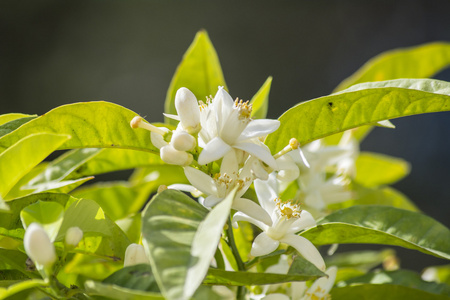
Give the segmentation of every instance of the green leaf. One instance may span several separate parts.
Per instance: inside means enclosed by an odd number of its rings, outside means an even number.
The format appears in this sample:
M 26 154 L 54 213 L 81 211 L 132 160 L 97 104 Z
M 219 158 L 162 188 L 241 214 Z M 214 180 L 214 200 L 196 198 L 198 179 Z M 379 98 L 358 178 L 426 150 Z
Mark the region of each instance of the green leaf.
M 143 129 L 132 129 L 129 123 L 137 114 L 119 105 L 107 102 L 100 101 L 98 102 L 87 102 L 65 105 L 58 107 L 39 117 L 23 125 L 16 130 L 0 138 L 0 153 L 20 139 L 33 133 L 48 132 L 72 135 L 71 139 L 58 148 L 60 149 L 85 148 L 120 148 L 131 149 L 156 153 L 160 152 L 151 144 L 148 131 Z
M 183 299 L 190 299 L 200 285 L 207 273 L 210 264 L 213 258 L 220 240 L 223 228 L 229 216 L 231 207 L 237 190 L 236 187 L 232 192 L 227 195 L 224 199 L 211 210 L 203 221 L 199 225 L 193 240 L 190 254 L 191 256 L 183 291 Z
M 415 204 L 404 195 L 395 189 L 390 187 L 367 188 L 359 185 L 355 183 L 352 183 L 354 193 L 355 191 L 356 198 L 348 201 L 332 204 L 327 207 L 332 210 L 336 210 L 350 207 L 356 205 L 385 205 L 407 210 L 419 212 L 420 211 Z
M 26 280 L 8 287 L 9 288 L 0 288 L 0 299 L 5 299 L 18 293 L 23 291 L 37 287 L 44 286 L 48 285 L 47 284 L 44 280 L 36 279 L 32 279 L 30 280 Z
M 41 201 L 37 201 L 37 202 L 26 207 L 20 212 L 20 217 L 24 228 L 26 229 L 31 223 L 36 222 L 42 225 L 45 230 L 49 236 L 51 241 L 54 241 L 58 233 L 60 227 L 62 223 L 64 215 L 64 209 L 62 205 L 56 202 Z
M 65 212 L 65 216 L 57 237 L 55 241 L 62 241 L 68 229 L 75 226 L 79 227 L 83 232 L 83 238 L 75 250 L 82 253 L 94 253 L 98 255 L 110 258 L 114 260 L 123 260 L 125 251 L 130 242 L 123 232 L 104 212 L 98 204 L 91 200 L 83 199 L 74 201 L 68 207 Z
M 395 251 L 392 249 L 385 249 L 380 251 L 372 250 L 366 250 L 356 251 L 341 253 L 337 253 L 331 256 L 325 257 L 325 261 L 327 266 L 335 266 L 339 268 L 349 268 L 349 267 L 361 270 L 367 271 L 381 264 L 386 258 L 390 257 L 395 256 Z
M 177 115 L 174 102 L 176 93 L 179 88 L 185 87 L 194 93 L 198 100 L 205 100 L 207 96 L 214 96 L 218 90 L 218 86 L 226 86 L 219 60 L 216 52 L 206 32 L 202 30 L 197 33 L 194 40 L 183 57 L 182 61 L 178 67 L 168 89 L 165 102 L 165 113 Z M 165 117 L 166 122 L 175 126 L 177 122 Z
M 30 117 L 25 117 L 13 120 L 10 121 L 0 126 L 0 137 L 4 137 L 3 136 L 12 132 L 24 124 L 36 118 L 38 116 L 28 116 Z
M 127 236 L 131 243 L 140 243 L 141 235 L 142 220 L 141 213 L 139 212 L 134 215 L 118 220 L 115 221 L 116 223 L 122 230 Z
M 265 142 L 272 152 L 276 153 L 285 147 L 291 138 L 295 138 L 303 145 L 314 140 L 359 126 L 372 124 L 379 121 L 412 115 L 450 110 L 450 83 L 441 81 L 426 79 L 403 79 L 388 81 L 359 84 L 342 92 L 300 103 L 287 111 L 279 118 L 281 124 L 279 129 L 268 136 Z
M 317 245 L 357 243 L 362 244 L 377 244 L 394 245 L 416 250 L 442 258 L 450 259 L 450 230 L 440 223 L 433 219 L 423 214 L 386 206 L 367 205 L 363 206 L 355 206 L 332 213 L 319 221 L 318 226 L 304 231 L 301 235 L 308 239 L 313 243 Z
M 450 297 L 450 287 L 445 284 L 441 284 L 423 281 L 417 273 L 406 270 L 399 270 L 395 271 L 379 271 L 371 273 L 358 277 L 350 279 L 344 282 L 339 282 L 338 287 L 351 286 L 357 284 L 374 284 L 379 285 L 380 289 L 383 289 L 383 286 L 388 285 L 400 286 L 412 289 L 418 292 L 426 292 L 432 295 L 437 295 Z M 402 296 L 397 299 L 404 299 Z M 439 296 L 435 299 L 442 299 Z M 435 298 L 425 298 L 428 299 L 433 299 Z
M 375 153 L 361 152 L 356 161 L 356 166 L 357 170 L 355 180 L 356 181 L 361 184 L 368 187 L 372 187 L 381 185 L 394 183 L 409 174 L 410 168 L 410 164 L 404 160 L 399 158 L 397 158 Z
M 250 102 L 251 105 L 252 103 L 252 112 L 251 114 L 252 118 L 257 119 L 262 119 L 266 118 L 268 109 L 269 99 L 269 95 L 272 81 L 272 77 L 271 76 L 267 78 L 267 79 L 263 85 L 253 97 Z
M 333 300 L 376 300 L 397 299 L 420 300 L 448 300 L 449 298 L 443 295 L 432 294 L 427 292 L 412 288 L 397 285 L 385 284 L 359 284 L 357 285 L 348 286 L 340 288 L 333 288 L 330 293 Z
M 104 279 L 118 270 L 123 268 L 123 262 L 106 260 L 103 257 L 93 256 L 92 253 L 84 254 L 80 253 L 76 253 L 72 259 L 65 265 L 63 270 L 59 274 L 64 273 L 74 275 L 80 275 L 90 279 L 97 280 L 102 280 Z
M 38 275 L 26 270 L 26 261 L 29 257 L 24 253 L 19 251 L 6 249 L 0 249 L 0 270 L 16 270 L 21 272 L 29 277 L 38 277 Z
M 204 281 L 205 284 L 216 285 L 233 285 L 237 286 L 250 285 L 261 285 L 272 284 L 295 281 L 304 281 L 317 279 L 325 274 L 315 268 L 316 269 L 299 269 L 294 273 L 283 274 L 267 273 L 259 273 L 238 271 L 236 272 L 210 268 L 207 276 Z
M 107 299 L 130 300 L 162 300 L 166 299 L 161 295 L 156 293 L 147 292 L 121 287 L 120 286 L 101 283 L 89 280 L 85 282 L 85 287 L 88 295 L 93 296 L 95 295 L 107 297 Z
M 65 206 L 70 199 L 71 201 L 76 200 L 69 195 L 65 194 L 53 193 L 43 193 L 41 194 L 36 194 L 18 198 L 8 202 L 11 209 L 10 213 L 0 213 L 0 227 L 7 229 L 11 229 L 22 228 L 22 224 L 20 218 L 20 212 L 26 207 L 30 205 L 39 201 L 45 201 L 54 202 L 59 204 Z
M 143 243 L 148 251 L 153 272 L 160 288 L 164 296 L 169 299 L 182 299 L 184 286 L 190 264 L 195 264 L 195 259 L 191 255 L 191 247 L 198 228 L 200 224 L 205 218 L 208 212 L 208 210 L 181 192 L 173 190 L 166 190 L 155 196 L 144 210 L 142 220 L 143 224 L 142 229 L 143 239 Z
M 77 169 L 71 172 L 68 178 L 77 178 L 85 176 L 95 175 L 110 172 L 148 166 L 156 166 L 164 164 L 158 155 L 151 153 L 126 149 L 105 148 L 99 149 L 99 153 L 89 159 L 82 164 L 77 164 Z M 83 149 L 75 150 L 76 151 L 80 151 Z
M 146 264 L 141 264 L 122 268 L 103 280 L 103 283 L 107 284 L 111 284 L 131 289 L 136 290 L 146 291 L 159 293 L 160 291 L 158 286 L 153 275 L 150 265 Z
M 450 65 L 450 43 L 439 42 L 422 45 L 414 47 L 393 50 L 382 53 L 370 60 L 351 76 L 338 85 L 335 91 L 343 90 L 357 83 L 388 80 L 403 78 L 426 78 L 432 76 Z
M 22 118 L 29 117 L 37 117 L 37 115 L 31 115 L 19 113 L 10 113 L 6 114 L 0 115 L 0 126 L 11 121 Z
M 9 148 L 0 154 L 0 182 L 2 183 L 0 186 L 0 196 L 4 197 L 15 184 L 36 165 L 43 160 L 58 147 L 70 138 L 70 136 L 47 133 L 37 133 L 25 137 L 20 140 L 15 141 Z

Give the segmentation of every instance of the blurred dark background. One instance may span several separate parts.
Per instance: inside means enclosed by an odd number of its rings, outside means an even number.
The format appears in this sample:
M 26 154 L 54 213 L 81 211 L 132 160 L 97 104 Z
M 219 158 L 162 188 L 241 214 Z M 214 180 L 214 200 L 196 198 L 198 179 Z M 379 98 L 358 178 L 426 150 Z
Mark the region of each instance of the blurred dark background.
M 450 41 L 450 1 L 266 1 L 147 1 L 141 0 L 113 1 L 1 0 L 0 5 L 0 113 L 17 112 L 42 114 L 59 105 L 80 101 L 105 100 L 120 104 L 144 116 L 150 121 L 161 121 L 165 95 L 175 69 L 199 29 L 206 29 L 218 53 L 230 93 L 234 97 L 250 99 L 269 75 L 273 77 L 269 117 L 276 118 L 284 111 L 298 102 L 329 94 L 340 81 L 350 75 L 369 59 L 383 51 L 435 41 Z M 378 152 L 404 158 L 412 163 L 412 173 L 394 186 L 413 200 L 423 211 L 446 225 L 450 226 L 450 122 L 449 113 L 438 113 L 394 120 L 395 130 L 376 128 L 362 144 L 362 150 Z M 398 250 L 407 255 L 402 258 L 402 265 L 419 270 L 429 264 L 444 264 L 444 261 L 409 250 Z M 450 70 L 445 70 L 434 78 L 450 81 Z

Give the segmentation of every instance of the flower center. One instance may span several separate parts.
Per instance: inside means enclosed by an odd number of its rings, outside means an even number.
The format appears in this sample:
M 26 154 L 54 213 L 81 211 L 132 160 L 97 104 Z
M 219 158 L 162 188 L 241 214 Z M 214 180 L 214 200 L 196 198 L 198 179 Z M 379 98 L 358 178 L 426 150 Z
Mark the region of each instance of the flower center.
M 319 286 L 312 292 L 313 293 L 307 292 L 306 295 L 309 296 L 309 299 L 314 300 L 329 300 L 331 299 L 331 295 L 327 293 L 326 292 L 326 291 Z
M 276 206 L 281 216 L 287 219 L 295 218 L 299 218 L 302 210 L 300 209 L 300 205 L 292 203 L 291 201 L 285 202 L 283 202 L 280 198 L 276 198 L 274 201 L 276 202 Z
M 234 173 L 230 175 L 226 173 L 217 173 L 213 178 L 215 182 L 218 189 L 219 194 L 224 196 L 234 188 L 237 186 L 239 191 L 243 189 L 247 182 L 251 180 L 250 178 L 239 178 L 239 175 L 238 175 Z
M 250 119 L 251 114 L 252 110 L 252 105 L 247 101 L 239 100 L 237 97 L 234 103 L 234 104 L 234 105 L 238 112 L 238 116 L 239 120 Z

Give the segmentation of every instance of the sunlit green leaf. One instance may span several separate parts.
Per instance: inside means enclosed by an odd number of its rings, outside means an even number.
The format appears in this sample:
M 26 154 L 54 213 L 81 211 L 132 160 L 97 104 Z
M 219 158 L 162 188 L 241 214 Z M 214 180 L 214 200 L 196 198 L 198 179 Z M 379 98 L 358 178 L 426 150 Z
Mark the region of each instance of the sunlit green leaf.
M 204 281 L 205 284 L 218 285 L 235 285 L 239 286 L 246 285 L 260 285 L 271 284 L 295 281 L 306 281 L 315 279 L 324 275 L 323 273 L 313 266 L 315 268 L 308 269 L 308 268 L 300 270 L 294 273 L 283 274 L 265 273 L 244 272 L 240 271 L 236 272 L 214 269 L 213 268 L 209 269 L 208 274 Z
M 253 97 L 250 102 L 251 105 L 252 103 L 252 112 L 251 114 L 252 118 L 257 119 L 262 119 L 266 118 L 267 114 L 268 107 L 269 101 L 269 94 L 271 86 L 272 81 L 272 77 L 270 75 L 263 85 Z
M 186 276 L 186 280 L 184 284 L 183 295 L 183 299 L 189 299 L 195 292 L 200 285 L 207 273 L 210 263 L 213 258 L 220 240 L 223 228 L 229 216 L 230 209 L 236 194 L 237 188 L 235 188 L 232 192 L 227 195 L 225 199 L 215 206 L 208 214 L 204 220 L 200 223 L 196 233 L 192 241 L 192 245 L 190 253 L 191 255 L 189 266 Z
M 19 198 L 8 202 L 11 208 L 11 213 L 0 213 L 0 227 L 8 229 L 22 228 L 22 224 L 20 218 L 20 214 L 21 210 L 30 205 L 39 201 L 48 201 L 57 203 L 61 205 L 65 206 L 69 200 L 76 200 L 69 195 L 57 193 L 43 193 L 41 194 L 35 194 Z
M 340 269 L 341 268 L 346 268 L 350 267 L 359 269 L 367 271 L 381 264 L 386 258 L 390 257 L 395 256 L 395 251 L 391 249 L 385 249 L 380 251 L 372 250 L 364 250 L 348 252 L 333 254 L 335 255 L 325 257 L 325 261 L 327 266 L 336 266 Z
M 5 299 L 18 293 L 23 291 L 37 287 L 44 286 L 48 285 L 47 284 L 44 280 L 36 279 L 32 279 L 24 281 L 21 282 L 8 287 L 9 288 L 0 288 L 0 299 Z
M 94 256 L 90 253 L 88 254 L 76 253 L 72 259 L 63 267 L 62 272 L 69 274 L 81 275 L 90 279 L 98 280 L 102 280 L 123 267 L 123 262 L 121 261 L 116 262 L 102 257 Z
M 144 211 L 142 219 L 143 224 L 142 231 L 144 245 L 148 251 L 153 272 L 160 288 L 164 296 L 169 299 L 183 299 L 184 285 L 190 264 L 195 263 L 192 259 L 199 259 L 191 257 L 191 250 L 192 242 L 199 226 L 208 213 L 207 209 L 202 206 L 181 192 L 173 190 L 166 190 L 154 197 Z
M 38 277 L 33 273 L 31 272 L 26 270 L 26 261 L 28 257 L 25 253 L 19 251 L 13 250 L 4 249 L 0 249 L 0 270 L 4 270 L 13 269 L 17 270 L 23 273 L 29 277 Z
M 119 220 L 114 221 L 116 222 L 116 223 L 122 230 L 127 236 L 131 243 L 139 243 L 141 238 L 141 230 L 142 222 L 141 213 L 137 213 L 133 215 Z
M 20 140 L 15 141 L 9 148 L 0 154 L 0 196 L 4 197 L 15 184 L 36 165 L 43 160 L 58 147 L 71 137 L 67 135 L 63 135 L 47 133 L 37 133 L 25 137 Z
M 177 114 L 174 103 L 176 91 L 180 88 L 185 87 L 192 91 L 198 100 L 205 101 L 207 96 L 214 96 L 218 90 L 218 86 L 226 86 L 219 60 L 216 52 L 206 32 L 207 31 L 199 31 L 194 40 L 184 55 L 182 61 L 178 67 L 168 89 L 165 102 L 165 113 L 173 114 Z M 176 124 L 176 121 L 166 118 L 166 122 L 170 124 Z
M 296 138 L 302 145 L 317 139 L 356 127 L 375 123 L 379 121 L 417 114 L 445 111 L 450 110 L 450 83 L 446 82 L 428 79 L 404 79 L 360 84 L 342 92 L 300 103 L 287 111 L 279 118 L 281 124 L 279 129 L 268 136 L 265 142 L 274 154 L 286 146 L 291 138 Z
M 114 260 L 122 260 L 126 249 L 130 242 L 123 232 L 104 212 L 98 204 L 91 200 L 83 199 L 74 201 L 68 207 L 65 212 L 65 216 L 59 232 L 56 241 L 62 241 L 68 229 L 75 226 L 79 227 L 83 232 L 83 239 L 77 246 L 76 251 L 84 253 L 94 253 L 101 256 L 110 258 Z
M 159 153 L 157 149 L 151 144 L 148 131 L 143 129 L 131 129 L 130 122 L 137 114 L 121 106 L 112 103 L 99 101 L 100 102 L 84 102 L 60 106 L 37 118 L 23 125 L 16 130 L 0 138 L 0 153 L 20 139 L 34 133 L 47 132 L 72 135 L 71 139 L 58 148 L 60 149 L 85 148 L 120 148 L 140 150 L 155 153 Z
M 5 200 L 9 201 L 10 200 L 23 197 L 32 193 L 33 191 L 32 189 L 28 189 L 28 190 L 24 188 L 32 178 L 33 178 L 43 170 L 44 170 L 47 164 L 47 162 L 43 161 L 45 162 L 42 162 L 36 166 L 19 180 L 11 189 L 5 197 Z
M 402 209 L 413 211 L 420 211 L 418 207 L 410 200 L 404 195 L 395 189 L 391 187 L 387 187 L 367 188 L 354 183 L 352 184 L 355 195 L 355 199 L 329 205 L 328 208 L 332 210 L 336 210 L 350 207 L 356 205 L 386 205 Z
M 333 288 L 330 293 L 333 300 L 376 300 L 397 299 L 420 300 L 448 300 L 448 296 L 442 295 L 432 294 L 421 290 L 398 285 L 388 284 L 360 284 L 356 285 L 348 286 L 340 288 Z
M 11 121 L 22 118 L 29 117 L 37 117 L 37 115 L 33 115 L 18 113 L 10 113 L 6 114 L 0 115 L 0 125 L 2 125 Z
M 64 215 L 64 207 L 60 204 L 56 202 L 42 201 L 38 201 L 26 207 L 20 212 L 20 216 L 23 226 L 26 230 L 31 223 L 36 222 L 42 225 L 45 230 L 49 236 L 51 241 L 54 241 L 58 233 L 60 227 L 62 223 Z
M 408 175 L 410 168 L 409 163 L 402 159 L 375 153 L 361 152 L 356 161 L 356 166 L 357 170 L 355 180 L 359 183 L 365 186 L 371 187 L 386 184 L 391 184 Z
M 332 213 L 319 221 L 318 226 L 304 231 L 301 235 L 308 239 L 316 245 L 357 243 L 362 244 L 377 244 L 394 245 L 416 250 L 442 258 L 450 259 L 450 230 L 434 219 L 420 213 L 400 209 L 386 206 L 364 205 L 362 206 L 355 206 Z
M 15 130 L 24 124 L 36 118 L 38 116 L 29 116 L 27 117 L 20 118 L 18 119 L 12 120 L 4 124 L 0 125 L 0 137 L 2 137 L 7 134 Z
M 403 78 L 427 78 L 432 76 L 450 65 L 450 43 L 440 42 L 436 42 L 408 48 L 392 50 L 382 53 L 370 60 L 351 76 L 343 81 L 334 91 L 343 90 L 355 84 L 364 82 L 379 81 Z
M 101 283 L 93 281 L 86 281 L 85 285 L 88 295 L 96 295 L 106 297 L 107 299 L 130 300 L 164 300 L 165 298 L 161 295 L 157 293 L 148 292 L 126 288 L 115 285 Z
M 144 264 L 140 264 L 122 268 L 102 281 L 103 283 L 108 284 L 113 284 L 118 286 L 136 290 L 146 291 L 159 293 L 160 291 L 158 286 L 152 273 L 151 265 Z
M 441 284 L 423 281 L 417 273 L 406 270 L 400 270 L 396 271 L 379 271 L 371 273 L 358 277 L 353 278 L 338 284 L 339 287 L 350 286 L 358 284 L 371 284 L 378 285 L 381 290 L 383 290 L 385 286 L 391 286 L 403 287 L 415 290 L 421 295 L 425 292 L 430 294 L 429 298 L 421 298 L 424 299 L 447 299 L 441 296 L 450 297 L 450 287 L 445 284 Z M 406 299 L 400 294 L 390 295 L 390 299 L 396 298 L 397 299 Z M 418 299 L 416 296 L 414 299 Z M 404 292 L 401 288 L 402 292 Z M 394 297 L 394 295 L 398 296 Z

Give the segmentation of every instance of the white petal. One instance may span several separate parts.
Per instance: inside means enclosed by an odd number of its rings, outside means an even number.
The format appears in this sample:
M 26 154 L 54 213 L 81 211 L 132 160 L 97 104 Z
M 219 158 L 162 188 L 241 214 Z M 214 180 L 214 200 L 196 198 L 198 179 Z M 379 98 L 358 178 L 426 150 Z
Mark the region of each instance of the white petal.
M 223 157 L 223 158 L 220 169 L 220 173 L 222 174 L 226 173 L 229 174 L 238 173 L 238 164 L 236 154 L 236 150 L 232 149 Z
M 289 296 L 285 295 L 286 294 L 276 293 L 272 293 L 274 294 L 270 294 L 260 299 L 263 300 L 290 300 Z
M 272 224 L 272 220 L 269 214 L 260 206 L 254 202 L 248 199 L 242 198 L 238 198 L 233 201 L 232 208 L 236 210 L 240 211 L 247 215 L 264 223 L 269 226 L 273 225 Z
M 297 179 L 300 173 L 298 166 L 295 163 L 291 156 L 285 155 L 284 155 L 275 160 L 278 166 L 279 171 L 276 178 L 282 181 L 289 182 L 294 180 Z
M 254 181 L 254 185 L 256 194 L 261 206 L 269 213 L 273 212 L 276 206 L 275 201 L 274 201 L 278 196 L 278 189 L 276 180 L 275 175 L 269 175 L 269 180 L 265 181 L 259 180 L 258 179 Z
M 223 157 L 227 152 L 231 150 L 231 147 L 227 144 L 219 137 L 215 137 L 207 144 L 200 154 L 198 159 L 198 163 L 202 165 L 210 163 Z
M 200 111 L 197 100 L 195 96 L 189 89 L 182 87 L 176 92 L 175 99 L 175 106 L 178 114 L 180 118 L 180 122 L 183 128 L 190 133 L 197 133 L 200 129 Z
M 183 191 L 191 193 L 194 197 L 199 197 L 202 193 L 202 192 L 198 190 L 198 189 L 191 185 L 185 184 L 173 184 L 166 187 L 169 189 L 171 189 Z
M 309 261 L 316 266 L 319 270 L 325 271 L 325 263 L 320 253 L 314 245 L 310 241 L 303 237 L 293 234 L 288 234 L 283 237 L 280 241 L 289 245 L 296 249 L 305 259 Z
M 275 161 L 268 148 L 263 146 L 264 144 L 260 143 L 263 145 L 258 145 L 254 143 L 248 143 L 240 142 L 233 145 L 231 145 L 235 148 L 243 150 L 249 153 L 250 154 L 255 156 L 261 160 L 272 168 L 276 170 L 277 169 L 277 165 Z
M 256 137 L 264 136 L 268 134 L 273 132 L 278 129 L 280 125 L 280 121 L 276 120 L 266 119 L 259 119 L 257 120 L 252 120 L 246 127 L 242 132 L 240 137 L 239 137 L 238 141 L 240 141 Z
M 217 197 L 213 195 L 209 195 L 211 196 L 206 197 L 203 202 L 202 205 L 204 205 L 206 207 L 210 208 L 214 206 L 223 200 L 224 198 Z
M 232 225 L 234 228 L 238 228 L 238 224 L 237 222 L 241 221 L 245 221 L 250 223 L 256 226 L 261 229 L 261 230 L 266 231 L 268 227 L 263 223 L 262 222 L 247 215 L 241 212 L 236 212 L 233 216 L 232 221 Z
M 164 140 L 164 138 L 161 134 L 153 132 L 151 132 L 150 135 L 151 141 L 153 145 L 159 149 L 169 144 Z
M 163 113 L 164 116 L 171 119 L 175 120 L 180 121 L 180 116 L 171 114 Z
M 190 167 L 185 167 L 184 172 L 188 180 L 194 187 L 202 192 L 207 195 L 216 195 L 217 197 L 217 188 L 214 181 L 211 177 L 204 173 L 194 168 Z
M 279 241 L 274 240 L 268 236 L 265 232 L 263 232 L 257 236 L 254 241 L 252 245 L 251 254 L 253 256 L 261 256 L 269 254 L 277 249 L 279 245 Z
M 212 105 L 215 112 L 216 121 L 218 125 L 217 128 L 219 132 L 222 130 L 223 126 L 231 112 L 233 108 L 233 100 L 229 94 L 227 93 L 223 87 L 219 87 L 219 89 L 214 98 L 213 101 Z
M 322 277 L 316 280 L 311 286 L 308 290 L 312 292 L 316 291 L 318 287 L 320 287 L 322 291 L 323 289 L 325 294 L 329 293 L 335 282 L 337 270 L 337 267 L 333 266 L 329 268 L 328 268 L 325 273 L 329 276 L 327 277 Z
M 300 218 L 293 223 L 291 227 L 288 231 L 288 233 L 295 233 L 300 231 L 301 230 L 311 227 L 316 226 L 316 222 L 313 216 L 308 211 L 302 210 L 301 215 L 300 213 Z

